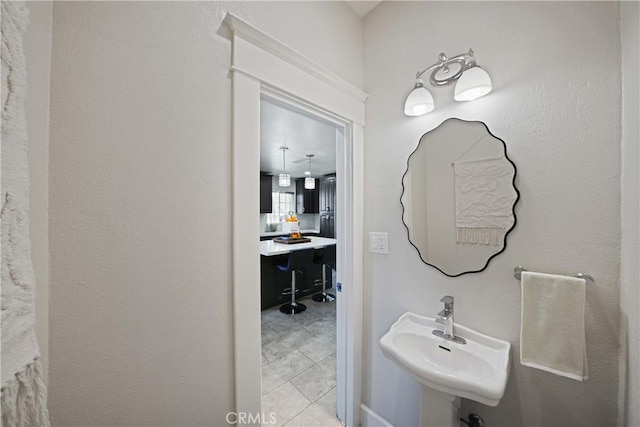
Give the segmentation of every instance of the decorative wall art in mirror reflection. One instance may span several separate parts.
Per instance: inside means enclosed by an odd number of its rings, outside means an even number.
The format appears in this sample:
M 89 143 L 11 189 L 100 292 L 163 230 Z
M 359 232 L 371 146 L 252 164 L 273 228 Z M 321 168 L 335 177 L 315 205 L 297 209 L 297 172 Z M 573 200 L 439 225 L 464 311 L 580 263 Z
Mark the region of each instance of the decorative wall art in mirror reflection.
M 483 122 L 450 118 L 422 136 L 415 151 L 409 156 L 407 167 L 402 179 L 403 191 L 401 198 L 403 210 L 403 221 L 407 229 L 410 243 L 416 248 L 422 261 L 451 277 L 482 271 L 487 267 L 491 259 L 505 250 L 507 235 L 516 226 L 515 206 L 520 196 L 515 184 L 516 166 L 508 157 L 505 142 L 492 134 Z

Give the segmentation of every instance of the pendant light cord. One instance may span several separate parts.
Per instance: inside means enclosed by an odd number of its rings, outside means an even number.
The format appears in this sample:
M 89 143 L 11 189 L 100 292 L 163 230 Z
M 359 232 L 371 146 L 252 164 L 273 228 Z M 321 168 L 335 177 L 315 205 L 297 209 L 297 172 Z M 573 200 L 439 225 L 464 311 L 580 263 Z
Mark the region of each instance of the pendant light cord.
M 283 171 L 285 175 L 286 173 L 286 168 L 285 153 L 288 148 L 284 146 L 280 148 L 282 149 L 283 155 Z

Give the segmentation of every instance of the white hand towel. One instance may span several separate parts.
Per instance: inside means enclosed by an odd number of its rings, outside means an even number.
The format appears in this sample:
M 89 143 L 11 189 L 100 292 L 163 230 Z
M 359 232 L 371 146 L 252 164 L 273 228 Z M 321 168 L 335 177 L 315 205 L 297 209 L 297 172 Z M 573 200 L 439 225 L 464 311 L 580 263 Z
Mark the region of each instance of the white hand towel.
M 523 365 L 539 369 L 580 381 L 588 379 L 584 321 L 585 305 L 585 280 L 579 278 L 531 272 L 522 272 L 521 281 L 522 295 L 521 342 L 520 362 Z

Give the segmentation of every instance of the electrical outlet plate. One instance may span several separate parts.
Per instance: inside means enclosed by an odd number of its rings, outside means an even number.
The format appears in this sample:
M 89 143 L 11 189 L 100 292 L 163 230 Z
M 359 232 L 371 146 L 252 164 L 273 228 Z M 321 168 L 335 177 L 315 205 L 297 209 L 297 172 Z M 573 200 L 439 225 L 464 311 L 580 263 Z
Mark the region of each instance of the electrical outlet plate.
M 388 234 L 385 232 L 369 232 L 369 250 L 371 253 L 384 254 L 388 254 Z

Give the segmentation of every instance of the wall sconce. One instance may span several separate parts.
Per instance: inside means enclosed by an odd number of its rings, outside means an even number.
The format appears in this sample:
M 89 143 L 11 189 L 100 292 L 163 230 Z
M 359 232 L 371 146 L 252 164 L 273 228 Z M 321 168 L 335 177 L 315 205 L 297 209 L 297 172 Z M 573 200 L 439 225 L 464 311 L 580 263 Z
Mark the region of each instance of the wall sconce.
M 491 92 L 492 88 L 491 80 L 488 74 L 476 64 L 473 50 L 469 49 L 467 53 L 461 54 L 448 59 L 443 52 L 438 57 L 438 62 L 421 71 L 417 72 L 415 86 L 405 101 L 404 113 L 408 116 L 420 116 L 431 112 L 435 106 L 433 96 L 424 86 L 422 76 L 429 71 L 432 71 L 429 77 L 430 84 L 435 87 L 447 86 L 456 83 L 453 98 L 457 101 L 470 101 L 481 97 Z

